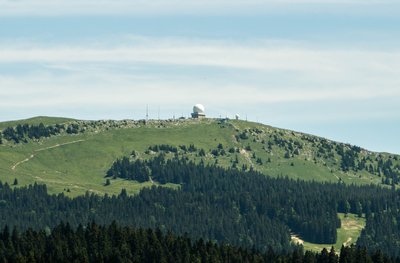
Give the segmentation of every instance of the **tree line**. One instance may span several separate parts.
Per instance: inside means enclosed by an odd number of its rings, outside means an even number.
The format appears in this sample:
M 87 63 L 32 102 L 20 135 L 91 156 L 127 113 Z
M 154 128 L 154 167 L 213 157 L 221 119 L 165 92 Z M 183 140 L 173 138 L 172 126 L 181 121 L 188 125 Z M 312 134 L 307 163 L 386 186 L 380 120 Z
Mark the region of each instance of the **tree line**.
M 115 219 L 121 224 L 149 228 L 159 228 L 163 231 L 171 231 L 178 234 L 187 233 L 193 239 L 201 238 L 249 248 L 254 247 L 265 252 L 270 245 L 275 251 L 288 251 L 294 248 L 289 239 L 292 231 L 307 241 L 318 243 L 336 243 L 336 229 L 341 225 L 336 212 L 355 213 L 367 216 L 367 227 L 373 227 L 370 232 L 364 231 L 362 235 L 370 236 L 374 229 L 373 219 L 381 220 L 375 216 L 388 210 L 397 211 L 400 207 L 400 196 L 398 191 L 388 190 L 375 186 L 362 186 L 296 181 L 285 178 L 270 178 L 254 171 L 245 172 L 232 169 L 226 170 L 212 165 L 196 164 L 185 159 L 166 159 L 161 155 L 153 159 L 139 162 L 151 175 L 154 180 L 179 184 L 179 190 L 155 186 L 143 189 L 138 195 L 128 196 L 124 189 L 118 196 L 98 196 L 91 193 L 71 199 L 63 195 L 48 195 L 46 186 L 37 184 L 15 189 L 6 184 L 0 184 L 0 226 L 8 225 L 23 228 L 32 227 L 36 229 L 50 228 L 62 221 L 70 223 L 74 227 L 93 220 L 101 224 L 109 224 Z M 400 248 L 395 241 L 392 247 Z M 391 232 L 396 227 L 388 228 Z M 394 225 L 392 221 L 384 222 Z M 381 248 L 378 242 L 376 249 Z
M 68 134 L 75 134 L 79 133 L 79 125 L 74 123 L 67 125 L 61 124 L 49 125 L 45 126 L 43 123 L 37 124 L 39 125 L 19 124 L 14 127 L 7 127 L 1 131 L 0 136 L 0 144 L 3 143 L 2 138 L 8 141 L 13 142 L 17 144 L 22 142 L 27 143 L 29 139 L 35 139 L 37 140 L 43 138 L 47 138 L 65 132 Z
M 234 205 L 238 210 L 238 216 L 248 217 L 250 222 L 245 224 L 250 225 L 251 220 L 271 220 L 277 223 L 285 222 L 288 227 L 300 234 L 305 240 L 317 243 L 336 243 L 336 228 L 340 227 L 340 222 L 335 209 L 324 209 L 326 205 L 309 206 L 305 203 L 312 202 L 309 198 L 300 199 L 298 191 L 291 193 L 292 197 L 288 197 L 286 192 L 271 188 L 271 184 L 266 184 L 265 177 L 257 173 L 244 175 L 236 170 L 227 170 L 214 166 L 205 166 L 204 163 L 197 164 L 182 158 L 166 159 L 163 154 L 149 160 L 137 160 L 130 162 L 127 157 L 116 161 L 108 172 L 106 176 L 120 177 L 126 179 L 136 180 L 140 182 L 148 181 L 151 175 L 152 179 L 162 184 L 171 183 L 180 184 L 188 202 L 200 192 L 205 194 L 214 201 L 222 202 L 220 209 L 226 210 Z M 271 192 L 268 197 L 264 193 L 270 188 Z M 265 202 L 266 198 L 271 198 L 270 202 Z M 286 202 L 290 199 L 294 202 Z
M 212 165 L 191 162 L 184 158 L 166 158 L 161 154 L 152 159 L 131 161 L 127 159 L 127 163 L 137 163 L 132 169 L 139 173 L 142 169 L 159 184 L 172 183 L 181 185 L 178 190 L 155 186 L 143 189 L 138 195 L 128 196 L 124 189 L 118 196 L 100 196 L 89 194 L 72 199 L 62 195 L 48 195 L 45 185 L 35 185 L 14 189 L 7 184 L 0 184 L 0 226 L 8 225 L 23 228 L 31 227 L 38 229 L 53 227 L 61 221 L 68 222 L 74 227 L 93 220 L 102 224 L 108 224 L 115 220 L 124 225 L 155 228 L 180 234 L 187 233 L 193 239 L 201 238 L 249 248 L 254 247 L 265 252 L 270 245 L 275 251 L 289 251 L 294 248 L 290 241 L 291 232 L 298 234 L 305 240 L 315 243 L 336 243 L 336 230 L 341 224 L 336 212 L 363 214 L 367 219 L 367 228 L 362 233 L 360 240 L 369 240 L 368 246 L 376 239 L 384 239 L 386 235 L 391 235 L 391 249 L 385 251 L 392 256 L 399 250 L 400 231 L 397 218 L 382 217 L 391 210 L 393 214 L 400 209 L 400 196 L 399 191 L 383 189 L 377 186 L 363 186 L 296 181 L 285 178 L 271 178 L 254 171 L 245 172 L 234 169 L 225 169 Z M 383 243 L 376 242 L 375 249 L 382 249 Z
M 282 178 L 277 181 L 263 176 L 253 171 L 245 174 L 252 174 L 251 179 L 247 178 L 241 182 L 234 169 L 222 171 L 214 166 L 204 168 L 210 170 L 208 179 L 212 178 L 211 182 L 202 179 L 201 183 L 196 182 L 201 177 L 197 172 L 203 164 L 197 165 L 184 159 L 167 159 L 162 155 L 150 160 L 133 162 L 154 179 L 163 184 L 170 182 L 183 185 L 182 190 L 187 190 L 205 192 L 216 192 L 220 189 L 230 191 L 235 195 L 241 193 L 241 197 L 230 196 L 230 200 L 238 199 L 242 209 L 246 212 L 246 199 L 242 197 L 245 192 L 251 199 L 247 204 L 263 207 L 261 211 L 268 211 L 267 215 L 273 220 L 278 215 L 279 220 L 287 223 L 290 229 L 300 234 L 305 240 L 317 243 L 325 241 L 333 244 L 336 240 L 336 227 L 340 227 L 340 221 L 335 221 L 336 212 L 353 213 L 367 218 L 367 227 L 362 233 L 359 243 L 370 247 L 377 239 L 387 241 L 380 244 L 392 244 L 383 246 L 379 245 L 373 248 L 381 248 L 387 253 L 398 256 L 400 235 L 400 228 L 397 223 L 400 219 L 393 211 L 398 211 L 400 200 L 398 191 L 386 190 L 373 186 L 345 186 L 341 184 L 331 184 L 307 183 L 298 181 L 293 185 L 293 181 Z M 254 196 L 265 191 L 269 193 L 265 203 L 261 206 L 262 198 L 253 200 Z M 236 180 L 240 182 L 241 188 L 235 189 L 232 185 Z M 320 214 L 331 212 L 331 217 L 325 217 Z M 135 176 L 128 176 L 124 178 L 135 180 Z M 385 228 L 388 222 L 392 227 Z M 272 198 L 279 192 L 278 198 Z M 216 182 L 218 177 L 222 182 Z M 316 220 L 311 220 L 306 217 L 311 217 Z M 197 183 L 197 187 L 191 187 Z M 217 176 L 212 177 L 212 173 Z M 269 189 L 273 187 L 273 192 Z
M 399 259 L 387 257 L 379 250 L 369 254 L 367 249 L 360 247 L 342 247 L 339 256 L 333 248 L 329 251 L 325 249 L 318 253 L 308 251 L 304 253 L 300 246 L 289 253 L 276 253 L 271 247 L 265 252 L 223 244 L 219 244 L 201 239 L 193 240 L 186 235 L 178 236 L 170 232 L 164 233 L 159 229 L 148 229 L 119 226 L 115 221 L 108 225 L 99 225 L 93 222 L 86 225 L 80 225 L 76 228 L 71 227 L 68 223 L 61 223 L 52 229 L 35 231 L 30 229 L 21 232 L 16 228 L 10 229 L 7 225 L 0 233 L 0 262 L 80 262 L 95 263 L 108 262 L 173 263 L 200 262 L 261 263 L 283 262 L 292 263 L 302 262 L 307 263 L 372 262 L 381 263 L 400 262 Z
M 59 134 L 64 127 L 63 125 L 45 126 L 42 122 L 38 125 L 19 124 L 15 127 L 6 127 L 2 132 L 2 137 L 8 141 L 12 141 L 15 143 L 25 142 L 26 144 L 28 138 L 31 139 L 39 139 L 45 137 L 49 137 L 53 135 Z
M 399 209 L 388 206 L 385 210 L 380 213 L 373 214 L 369 219 L 367 224 L 360 237 L 358 241 L 358 244 L 365 246 L 373 250 L 380 249 L 384 253 L 389 254 L 395 257 L 400 257 L 400 218 Z

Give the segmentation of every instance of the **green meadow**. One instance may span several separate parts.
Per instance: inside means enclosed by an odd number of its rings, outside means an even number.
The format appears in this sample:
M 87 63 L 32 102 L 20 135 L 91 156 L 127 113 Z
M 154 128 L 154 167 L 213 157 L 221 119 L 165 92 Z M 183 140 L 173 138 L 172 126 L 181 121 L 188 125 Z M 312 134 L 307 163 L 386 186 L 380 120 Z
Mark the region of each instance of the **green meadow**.
M 200 157 L 198 153 L 179 153 L 198 162 L 202 158 L 206 163 L 219 165 L 228 168 L 233 166 L 233 162 L 237 161 L 236 169 L 254 169 L 263 173 L 267 176 L 286 176 L 294 179 L 311 180 L 322 182 L 338 182 L 362 184 L 380 183 L 382 179 L 365 171 L 343 172 L 340 168 L 340 157 L 335 155 L 328 159 L 318 153 L 318 142 L 326 139 L 260 124 L 237 120 L 219 120 L 215 119 L 193 120 L 181 120 L 137 122 L 133 125 L 126 121 L 99 122 L 74 120 L 65 118 L 39 117 L 25 120 L 0 123 L 2 129 L 19 124 L 36 124 L 43 123 L 47 125 L 76 123 L 90 127 L 83 132 L 72 135 L 65 133 L 36 141 L 30 140 L 26 143 L 4 142 L 0 147 L 0 180 L 12 184 L 16 178 L 19 186 L 31 184 L 36 182 L 46 184 L 50 193 L 64 193 L 70 196 L 81 195 L 88 191 L 99 194 L 118 194 L 124 187 L 130 194 L 134 194 L 144 187 L 148 187 L 158 182 L 140 183 L 118 179 L 111 181 L 111 185 L 105 186 L 105 174 L 114 161 L 135 151 L 139 158 L 151 158 L 155 153 L 145 153 L 150 146 L 164 144 L 176 146 L 193 144 L 198 150 L 203 149 L 207 155 Z M 284 155 L 294 142 L 302 147 L 297 154 L 289 157 Z M 225 153 L 216 156 L 211 153 L 221 144 Z M 378 154 L 365 151 L 365 155 Z M 326 141 L 335 146 L 336 142 Z M 282 145 L 277 145 L 276 140 L 280 141 Z M 239 138 L 243 132 L 245 138 Z M 310 138 L 316 142 L 310 143 Z M 177 187 L 172 184 L 167 187 Z M 271 146 L 267 148 L 269 141 Z

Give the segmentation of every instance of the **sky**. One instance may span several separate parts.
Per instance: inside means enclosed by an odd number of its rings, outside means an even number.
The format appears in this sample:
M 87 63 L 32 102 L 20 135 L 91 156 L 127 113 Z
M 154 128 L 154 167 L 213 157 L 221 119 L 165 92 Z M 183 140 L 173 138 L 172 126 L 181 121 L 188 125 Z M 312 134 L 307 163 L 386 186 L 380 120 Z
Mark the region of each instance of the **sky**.
M 69 117 L 81 119 L 144 119 L 148 105 L 150 118 L 169 118 L 189 115 L 194 104 L 202 102 L 209 117 L 232 117 L 238 113 L 242 118 L 274 126 L 313 134 L 376 151 L 400 153 L 400 4 L 399 0 L 382 0 L 169 0 L 0 0 L 0 121 L 26 118 L 40 115 Z

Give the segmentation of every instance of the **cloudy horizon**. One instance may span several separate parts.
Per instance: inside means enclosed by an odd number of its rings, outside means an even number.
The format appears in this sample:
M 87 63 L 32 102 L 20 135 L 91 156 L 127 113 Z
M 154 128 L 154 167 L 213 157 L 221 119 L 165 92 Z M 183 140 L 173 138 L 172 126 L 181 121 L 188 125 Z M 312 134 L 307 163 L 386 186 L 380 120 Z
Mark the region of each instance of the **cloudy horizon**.
M 146 104 L 150 107 L 150 116 L 165 118 L 189 116 L 192 105 L 199 103 L 205 104 L 208 115 L 214 117 L 240 115 L 244 118 L 283 128 L 301 131 L 360 146 L 372 150 L 400 153 L 400 143 L 397 138 L 400 128 L 400 3 L 391 0 L 377 1 L 342 0 L 230 1 L 143 1 L 139 0 L 99 1 L 0 0 L 0 121 L 25 118 L 41 115 L 71 117 L 81 119 L 139 119 L 145 116 Z

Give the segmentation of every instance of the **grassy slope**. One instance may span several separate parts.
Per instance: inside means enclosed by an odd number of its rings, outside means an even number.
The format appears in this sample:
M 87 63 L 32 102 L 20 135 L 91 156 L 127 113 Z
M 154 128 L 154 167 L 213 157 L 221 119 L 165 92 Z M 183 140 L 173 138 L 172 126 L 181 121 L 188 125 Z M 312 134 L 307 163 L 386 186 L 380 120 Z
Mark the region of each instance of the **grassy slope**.
M 69 135 L 57 136 L 42 140 L 38 143 L 33 142 L 26 144 L 0 146 L 0 166 L 1 180 L 11 183 L 17 177 L 20 185 L 25 185 L 36 181 L 46 183 L 51 193 L 63 192 L 65 188 L 69 188 L 72 195 L 82 194 L 87 190 L 99 193 L 119 193 L 122 188 L 126 188 L 131 193 L 137 192 L 141 187 L 150 185 L 150 183 L 140 184 L 123 180 L 113 181 L 111 186 L 103 186 L 105 173 L 115 159 L 129 154 L 134 150 L 143 152 L 151 145 L 165 143 L 176 145 L 184 144 L 188 145 L 192 143 L 205 148 L 213 148 L 216 143 L 213 139 L 226 143 L 229 137 L 219 126 L 204 123 L 204 125 L 182 124 L 176 127 L 158 128 L 154 126 L 125 129 L 104 130 L 97 133 L 88 133 L 76 135 Z M 12 170 L 12 166 L 32 155 L 36 155 L 27 162 L 21 164 Z M 36 151 L 44 148 L 76 141 L 78 142 L 44 150 Z
M 339 168 L 339 161 L 337 155 L 335 163 L 331 163 L 323 158 L 317 158 L 314 161 L 316 147 L 303 140 L 302 137 L 304 134 L 287 130 L 272 127 L 256 123 L 244 122 L 238 122 L 233 125 L 241 131 L 247 129 L 260 129 L 265 132 L 260 135 L 252 135 L 249 140 L 242 142 L 243 146 L 250 145 L 257 156 L 264 160 L 271 159 L 271 163 L 264 163 L 262 167 L 256 166 L 258 170 L 272 176 L 287 176 L 294 179 L 312 180 L 324 182 L 337 182 L 340 177 L 346 183 L 366 184 L 373 183 L 379 183 L 378 178 L 363 172 L 353 173 L 343 173 Z M 281 138 L 287 141 L 290 140 L 302 142 L 304 148 L 299 156 L 295 156 L 288 159 L 284 158 L 285 150 L 274 145 L 270 152 L 264 150 L 261 142 L 264 138 L 268 142 L 268 136 L 272 134 L 276 134 Z M 312 138 L 323 139 L 318 137 L 310 135 Z
M 329 252 L 332 246 L 335 248 L 335 251 L 339 251 L 343 243 L 346 247 L 356 242 L 361 233 L 361 231 L 365 226 L 366 222 L 365 218 L 360 218 L 356 215 L 350 213 L 346 218 L 344 214 L 340 213 L 339 216 L 343 225 L 337 231 L 338 236 L 336 244 L 317 244 L 306 242 L 303 243 L 304 249 L 313 251 L 320 252 L 323 248 L 327 248 Z
M 119 193 L 122 188 L 126 188 L 129 193 L 135 193 L 145 186 L 151 185 L 151 183 L 139 184 L 135 182 L 122 180 L 113 180 L 111 186 L 104 186 L 104 177 L 107 170 L 115 159 L 129 154 L 134 150 L 139 152 L 140 158 L 150 158 L 144 152 L 150 145 L 161 144 L 168 144 L 176 146 L 193 144 L 198 148 L 202 148 L 208 153 L 205 162 L 214 163 L 215 159 L 209 152 L 222 142 L 226 151 L 231 147 L 236 147 L 242 151 L 218 157 L 218 164 L 227 167 L 231 166 L 231 160 L 238 156 L 240 168 L 244 163 L 249 167 L 253 165 L 255 169 L 271 176 L 286 176 L 308 180 L 337 182 L 339 177 L 346 183 L 380 183 L 380 178 L 364 172 L 353 173 L 343 173 L 338 167 L 337 161 L 331 161 L 320 158 L 314 158 L 315 146 L 302 139 L 303 134 L 292 132 L 254 123 L 239 121 L 231 121 L 224 123 L 214 120 L 204 120 L 200 121 L 186 120 L 187 121 L 161 122 L 154 121 L 147 125 L 118 126 L 114 125 L 95 127 L 77 135 L 60 135 L 39 141 L 15 145 L 10 143 L 0 146 L 0 180 L 12 183 L 14 178 L 18 178 L 19 185 L 24 185 L 36 182 L 45 183 L 51 193 L 64 192 L 66 188 L 71 191 L 68 195 L 75 196 L 84 193 L 88 190 L 98 193 Z M 285 149 L 275 146 L 270 150 L 265 150 L 265 141 L 270 140 L 271 135 L 276 135 L 285 140 L 296 140 L 304 144 L 300 154 L 288 159 L 284 158 Z M 36 124 L 40 122 L 48 124 L 71 122 L 71 119 L 42 117 L 16 122 L 0 123 L 0 128 L 21 123 Z M 249 138 L 237 141 L 234 136 L 245 130 L 249 130 Z M 252 158 L 253 153 L 263 160 L 263 165 L 256 164 L 256 159 Z M 13 170 L 12 166 L 28 158 L 29 160 L 20 164 Z M 244 151 L 245 146 L 250 146 L 252 151 Z M 253 129 L 258 129 L 260 133 L 254 134 Z M 190 158 L 200 159 L 193 154 Z

